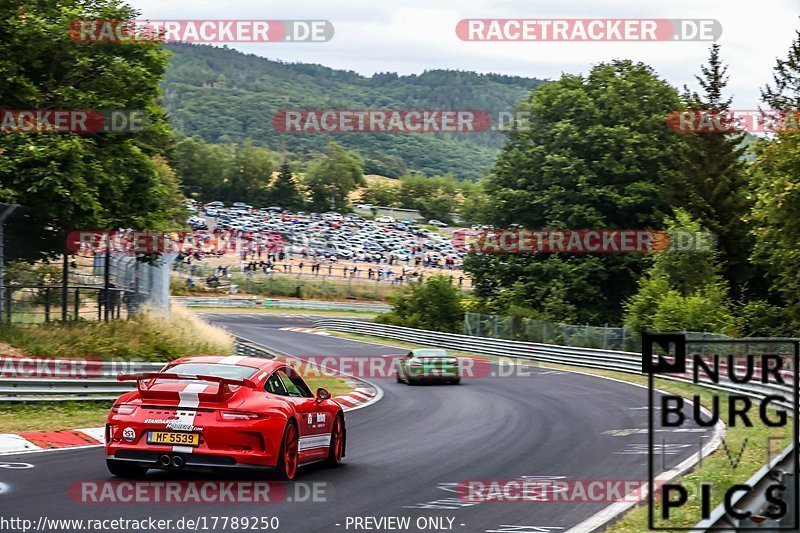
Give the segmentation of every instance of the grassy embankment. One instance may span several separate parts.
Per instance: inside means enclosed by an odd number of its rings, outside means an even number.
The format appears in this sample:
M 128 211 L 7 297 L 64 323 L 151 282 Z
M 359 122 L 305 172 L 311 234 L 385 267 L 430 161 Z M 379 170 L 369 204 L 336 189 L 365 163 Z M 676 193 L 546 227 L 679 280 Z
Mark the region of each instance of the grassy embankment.
M 6 326 L 0 330 L 0 356 L 20 356 L 66 358 L 83 358 L 107 360 L 167 361 L 178 357 L 196 355 L 225 355 L 233 353 L 234 341 L 224 330 L 207 324 L 183 308 L 175 307 L 168 319 L 148 314 L 141 315 L 132 320 L 117 320 L 106 323 L 100 322 L 52 323 L 34 326 Z M 0 433 L 13 433 L 38 430 L 55 430 L 102 426 L 105 420 L 111 402 L 99 401 L 95 402 L 40 402 L 28 404 L 0 404 Z M 306 380 L 313 391 L 320 386 L 329 389 L 334 396 L 347 393 L 354 388 L 345 379 L 311 376 Z

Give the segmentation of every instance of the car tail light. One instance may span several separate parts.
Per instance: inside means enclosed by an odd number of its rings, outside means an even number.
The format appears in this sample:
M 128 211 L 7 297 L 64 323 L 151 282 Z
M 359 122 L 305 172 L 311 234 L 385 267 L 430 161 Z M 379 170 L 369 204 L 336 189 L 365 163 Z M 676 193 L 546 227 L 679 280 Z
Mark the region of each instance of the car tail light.
M 130 415 L 134 413 L 137 407 L 135 405 L 127 404 L 119 404 L 121 405 L 116 405 L 111 408 L 111 412 L 116 414 L 125 415 Z
M 267 414 L 257 413 L 246 411 L 220 411 L 220 416 L 222 420 L 234 421 L 253 420 L 257 420 L 269 418 Z

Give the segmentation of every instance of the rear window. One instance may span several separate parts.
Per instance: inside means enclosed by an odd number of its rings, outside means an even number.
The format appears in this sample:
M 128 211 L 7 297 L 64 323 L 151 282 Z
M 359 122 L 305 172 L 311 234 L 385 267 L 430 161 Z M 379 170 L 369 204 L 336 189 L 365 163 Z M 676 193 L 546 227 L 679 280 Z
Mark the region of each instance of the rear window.
M 182 363 L 167 367 L 163 372 L 182 374 L 211 376 L 224 378 L 239 379 L 250 378 L 256 373 L 258 369 L 254 367 L 235 365 L 230 365 L 207 363 Z

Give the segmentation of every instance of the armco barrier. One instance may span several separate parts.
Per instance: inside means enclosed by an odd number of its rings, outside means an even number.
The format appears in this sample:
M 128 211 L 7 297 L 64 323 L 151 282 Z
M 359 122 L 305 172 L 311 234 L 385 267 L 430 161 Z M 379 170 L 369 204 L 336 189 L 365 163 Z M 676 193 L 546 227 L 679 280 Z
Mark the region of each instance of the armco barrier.
M 115 362 L 24 358 L 0 358 L 0 402 L 73 401 L 86 401 L 113 400 L 134 386 L 129 382 L 119 382 L 115 379 L 118 372 L 138 372 L 159 371 L 165 363 L 151 362 Z
M 77 361 L 78 367 L 85 377 L 76 377 L 75 360 L 38 359 L 26 358 L 0 358 L 0 402 L 73 401 L 87 401 L 114 400 L 127 391 L 132 390 L 135 386 L 135 382 L 118 382 L 115 376 L 120 372 L 130 373 L 139 372 L 156 372 L 164 366 L 164 362 L 129 362 Z M 270 351 L 242 341 L 236 341 L 236 355 L 267 358 L 274 358 L 275 354 Z
M 320 318 L 313 321 L 316 327 L 337 331 L 367 335 L 397 340 L 409 343 L 495 356 L 523 359 L 533 361 L 629 373 L 642 375 L 642 355 L 637 353 L 532 343 L 445 333 L 336 318 Z M 741 510 L 749 510 L 758 516 L 766 506 L 763 488 L 774 475 L 791 475 L 796 469 L 796 461 L 791 444 L 777 457 L 747 481 L 755 489 L 734 503 Z M 789 382 L 786 386 L 775 385 L 720 383 L 700 382 L 705 387 L 745 395 L 758 399 L 768 394 L 782 393 L 791 398 L 794 391 L 794 382 Z M 712 518 L 695 525 L 696 531 L 705 531 L 710 529 L 735 531 L 737 526 L 759 527 L 756 521 L 741 522 L 726 514 L 724 507 L 720 505 L 712 514 Z M 686 382 L 686 377 L 664 375 L 659 377 Z M 794 405 L 790 402 L 779 403 L 792 413 Z M 787 515 L 792 515 L 795 510 L 791 506 Z
M 639 353 L 525 342 L 465 335 L 378 324 L 371 322 L 338 318 L 318 318 L 311 320 L 315 327 L 337 331 L 374 336 L 406 342 L 500 357 L 514 358 L 532 361 L 637 374 L 642 375 L 642 357 Z M 727 382 L 718 384 L 704 382 L 703 386 L 760 398 L 769 393 L 774 393 L 777 387 L 783 393 L 790 393 L 794 390 L 791 384 L 784 386 L 752 384 L 736 384 Z M 685 376 L 669 375 L 662 375 L 663 379 L 686 380 Z
M 387 312 L 392 308 L 387 304 L 306 300 L 288 300 L 252 297 L 171 297 L 172 301 L 177 304 L 189 307 L 202 307 L 272 309 L 295 309 L 352 311 L 369 312 Z

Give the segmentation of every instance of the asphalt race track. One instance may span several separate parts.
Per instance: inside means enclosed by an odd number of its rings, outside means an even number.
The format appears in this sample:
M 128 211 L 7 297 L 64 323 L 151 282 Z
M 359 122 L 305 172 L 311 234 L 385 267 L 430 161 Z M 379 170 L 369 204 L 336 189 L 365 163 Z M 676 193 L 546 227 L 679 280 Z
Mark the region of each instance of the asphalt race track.
M 327 502 L 287 501 L 266 505 L 238 504 L 195 505 L 179 504 L 78 504 L 68 497 L 68 489 L 76 482 L 114 480 L 106 470 L 102 448 L 2 456 L 0 462 L 26 462 L 34 467 L 21 469 L 0 468 L 0 515 L 37 519 L 44 514 L 49 518 L 195 518 L 199 516 L 278 516 L 281 532 L 325 532 L 366 530 L 347 526 L 347 517 L 411 517 L 411 532 L 418 516 L 451 518 L 453 532 L 516 532 L 567 531 L 610 503 L 496 502 L 469 503 L 459 500 L 453 489 L 462 480 L 509 480 L 531 476 L 571 480 L 647 480 L 647 434 L 630 430 L 647 428 L 646 389 L 582 374 L 533 368 L 528 376 L 465 379 L 460 386 L 408 386 L 391 379 L 372 380 L 385 391 L 381 402 L 347 414 L 348 440 L 346 464 L 336 470 L 308 466 L 292 484 L 325 482 Z M 279 328 L 311 326 L 301 317 L 218 314 L 206 318 L 247 339 L 298 356 L 368 356 L 403 353 L 399 349 Z M 709 438 L 712 430 L 663 434 L 671 454 L 663 457 L 667 470 L 697 452 L 701 437 Z M 202 474 L 151 472 L 148 479 L 224 479 Z

